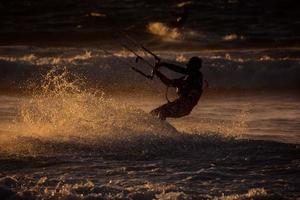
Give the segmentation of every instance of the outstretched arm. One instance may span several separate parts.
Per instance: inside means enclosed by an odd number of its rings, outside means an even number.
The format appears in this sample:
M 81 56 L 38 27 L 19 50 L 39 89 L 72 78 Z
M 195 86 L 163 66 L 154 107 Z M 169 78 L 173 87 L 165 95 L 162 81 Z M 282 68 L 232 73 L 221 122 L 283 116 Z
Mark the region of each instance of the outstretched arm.
M 156 71 L 156 74 L 159 78 L 166 86 L 173 87 L 178 87 L 181 83 L 181 79 L 170 79 L 165 76 L 165 75 L 158 71 Z
M 187 69 L 183 67 L 173 64 L 162 62 L 158 65 L 161 66 L 163 66 L 169 69 L 178 73 L 185 74 L 187 74 Z

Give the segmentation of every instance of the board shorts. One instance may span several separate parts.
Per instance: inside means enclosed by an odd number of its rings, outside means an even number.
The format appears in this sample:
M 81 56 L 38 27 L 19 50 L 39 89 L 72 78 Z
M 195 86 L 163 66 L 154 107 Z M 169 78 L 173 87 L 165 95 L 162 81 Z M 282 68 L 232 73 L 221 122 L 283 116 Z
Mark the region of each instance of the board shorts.
M 202 90 L 201 92 L 197 91 L 193 92 L 192 90 L 187 96 L 181 97 L 171 102 L 169 102 L 155 109 L 150 112 L 152 115 L 157 117 L 162 120 L 164 120 L 167 118 L 179 118 L 187 115 L 191 113 L 192 109 L 196 106 L 199 100 L 202 93 Z

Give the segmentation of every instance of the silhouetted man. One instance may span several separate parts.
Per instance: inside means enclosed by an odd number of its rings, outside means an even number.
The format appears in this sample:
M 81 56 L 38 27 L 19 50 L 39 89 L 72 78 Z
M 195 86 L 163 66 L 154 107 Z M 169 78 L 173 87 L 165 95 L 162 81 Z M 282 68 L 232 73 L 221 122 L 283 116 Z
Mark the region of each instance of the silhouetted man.
M 162 63 L 158 63 L 158 67 L 165 67 L 171 70 L 186 75 L 178 79 L 169 79 L 157 69 L 156 74 L 164 84 L 170 87 L 174 87 L 177 89 L 177 93 L 179 97 L 175 100 L 167 103 L 151 111 L 151 114 L 158 117 L 159 119 L 164 120 L 167 118 L 177 118 L 182 117 L 189 114 L 198 102 L 201 96 L 203 89 L 202 90 L 203 84 L 203 75 L 199 70 L 202 66 L 202 60 L 197 57 L 192 57 L 187 64 L 187 69 L 173 64 L 161 62 Z

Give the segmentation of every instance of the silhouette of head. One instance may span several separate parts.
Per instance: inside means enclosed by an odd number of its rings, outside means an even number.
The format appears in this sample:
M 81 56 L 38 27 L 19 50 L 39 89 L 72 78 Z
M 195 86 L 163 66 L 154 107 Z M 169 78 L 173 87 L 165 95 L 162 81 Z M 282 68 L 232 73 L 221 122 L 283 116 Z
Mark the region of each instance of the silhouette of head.
M 187 69 L 190 71 L 198 71 L 202 66 L 202 59 L 201 59 L 197 57 L 194 57 L 190 58 L 190 59 L 187 64 Z

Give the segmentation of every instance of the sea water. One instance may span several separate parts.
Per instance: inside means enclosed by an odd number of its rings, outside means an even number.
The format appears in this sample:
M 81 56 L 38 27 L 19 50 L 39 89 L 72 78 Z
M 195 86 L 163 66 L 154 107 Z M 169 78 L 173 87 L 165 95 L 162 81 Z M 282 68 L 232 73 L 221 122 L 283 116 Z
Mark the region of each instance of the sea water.
M 157 120 L 148 114 L 150 110 L 166 102 L 164 87 L 157 79 L 150 81 L 130 70 L 131 64 L 150 74 L 149 68 L 140 63 L 135 64 L 133 55 L 123 50 L 105 52 L 98 48 L 42 48 L 21 46 L 23 47 L 1 47 L 1 73 L 0 120 L 0 196 L 4 199 L 153 199 L 297 199 L 300 195 L 299 160 L 300 126 L 299 76 L 299 57 L 278 54 L 279 50 L 205 51 L 183 53 L 163 51 L 156 53 L 168 60 L 176 61 L 183 66 L 190 56 L 198 55 L 204 59 L 202 72 L 209 83 L 196 107 L 189 116 L 178 119 L 169 119 L 165 122 Z M 169 101 L 177 98 L 174 90 L 170 89 L 168 93 Z M 179 76 L 168 71 L 163 71 L 169 76 L 174 78 Z M 284 52 L 293 52 L 298 50 L 291 49 Z M 146 57 L 149 61 L 153 61 L 151 57 Z

